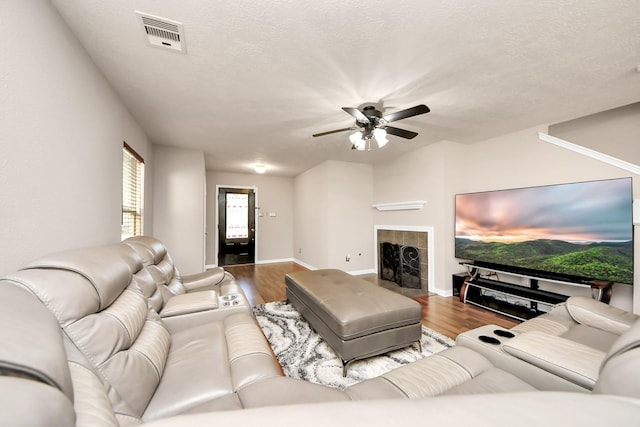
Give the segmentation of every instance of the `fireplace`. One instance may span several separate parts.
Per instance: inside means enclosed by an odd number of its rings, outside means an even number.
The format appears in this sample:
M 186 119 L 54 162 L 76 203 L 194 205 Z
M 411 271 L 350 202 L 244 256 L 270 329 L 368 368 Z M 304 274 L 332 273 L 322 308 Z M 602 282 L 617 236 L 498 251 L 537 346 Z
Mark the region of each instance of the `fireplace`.
M 379 278 L 384 281 L 393 282 L 402 288 L 428 291 L 428 279 L 429 275 L 428 262 L 428 243 L 429 233 L 421 229 L 415 230 L 410 227 L 394 229 L 389 226 L 376 226 L 376 241 Z
M 407 245 L 401 245 L 389 242 L 382 242 L 380 245 L 380 277 L 384 280 L 392 281 L 398 284 L 402 287 L 416 289 L 421 289 L 420 264 L 420 252 L 418 247 Z

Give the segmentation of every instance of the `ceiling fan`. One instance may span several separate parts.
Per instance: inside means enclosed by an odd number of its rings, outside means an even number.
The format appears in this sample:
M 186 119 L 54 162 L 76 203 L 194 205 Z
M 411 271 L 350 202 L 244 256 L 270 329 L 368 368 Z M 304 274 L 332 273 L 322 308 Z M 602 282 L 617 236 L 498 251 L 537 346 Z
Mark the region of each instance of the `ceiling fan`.
M 383 147 L 388 141 L 385 136 L 389 134 L 401 137 L 407 139 L 411 139 L 418 135 L 418 133 L 402 129 L 396 127 L 388 126 L 389 123 L 418 115 L 430 112 L 430 108 L 423 104 L 392 113 L 383 116 L 382 112 L 372 105 L 365 106 L 361 110 L 357 108 L 343 107 L 342 109 L 356 119 L 355 125 L 351 127 L 313 134 L 312 137 L 317 137 L 340 132 L 352 130 L 357 130 L 349 138 L 353 145 L 352 149 L 364 150 L 367 146 L 370 151 L 371 140 L 375 139 L 379 147 Z

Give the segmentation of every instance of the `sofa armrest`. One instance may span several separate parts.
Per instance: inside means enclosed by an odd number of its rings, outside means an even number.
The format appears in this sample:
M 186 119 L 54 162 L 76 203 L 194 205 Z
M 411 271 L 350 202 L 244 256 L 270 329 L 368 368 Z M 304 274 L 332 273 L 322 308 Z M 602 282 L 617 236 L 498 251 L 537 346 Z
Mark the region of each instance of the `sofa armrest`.
M 343 391 L 302 380 L 294 378 L 279 376 L 268 378 L 250 384 L 240 389 L 238 394 L 244 408 L 254 408 L 267 406 L 284 405 L 341 401 L 350 401 L 349 396 Z
M 507 353 L 551 373 L 588 389 L 592 390 L 598 377 L 600 366 L 605 357 L 605 353 L 582 344 L 560 337 L 550 335 L 535 331 L 519 334 L 503 344 L 502 349 Z
M 581 324 L 606 331 L 618 335 L 620 335 L 631 327 L 631 326 L 639 317 L 634 314 L 593 299 L 584 297 L 570 297 L 566 303 L 567 309 L 569 313 L 575 321 Z
M 218 308 L 218 298 L 215 291 L 203 291 L 187 294 L 182 294 L 171 297 L 167 302 L 165 306 L 160 313 L 161 318 L 165 319 L 165 318 L 198 312 L 208 310 L 213 310 Z
M 231 306 L 223 307 L 221 306 L 217 309 L 206 310 L 178 315 L 162 318 L 162 321 L 171 335 L 185 330 L 214 322 L 223 321 L 225 318 L 238 313 L 251 314 L 250 308 L 247 304 L 241 303 L 240 304 Z
M 577 324 L 568 311 L 565 302 L 556 305 L 548 312 L 525 321 L 511 328 L 512 332 L 523 333 L 533 331 L 538 331 L 557 336 L 561 336 L 566 333 Z
M 0 425 L 23 426 L 37 426 L 52 425 L 70 427 L 76 425 L 76 416 L 72 402 L 62 391 L 43 382 L 25 377 L 8 376 L 0 375 L 0 392 L 2 396 L 0 400 Z
M 185 288 L 186 292 L 191 292 L 214 289 L 214 287 L 222 282 L 226 276 L 226 273 L 224 269 L 220 267 L 215 267 L 217 268 L 210 269 L 203 272 L 181 277 L 183 285 Z

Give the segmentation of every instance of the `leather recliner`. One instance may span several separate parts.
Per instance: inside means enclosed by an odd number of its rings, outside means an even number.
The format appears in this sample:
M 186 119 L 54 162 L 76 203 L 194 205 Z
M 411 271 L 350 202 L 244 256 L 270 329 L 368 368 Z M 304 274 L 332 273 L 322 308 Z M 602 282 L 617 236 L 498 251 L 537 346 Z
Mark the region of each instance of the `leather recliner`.
M 440 395 L 518 392 L 531 391 L 537 389 L 512 373 L 497 367 L 479 353 L 463 346 L 457 346 L 434 355 L 403 366 L 384 374 L 379 377 L 362 382 L 350 387 L 345 391 L 355 399 L 412 398 L 432 397 Z M 596 369 L 597 373 L 592 392 L 598 394 L 610 394 L 635 398 L 640 398 L 640 382 L 636 380 L 640 374 L 640 320 L 636 320 L 626 331 L 621 334 L 604 355 Z M 575 376 L 574 365 L 579 363 L 580 353 L 573 355 L 578 361 L 571 360 L 571 355 L 555 360 L 557 371 L 571 371 Z M 539 370 L 547 370 L 549 366 L 538 366 Z M 528 332 L 514 338 L 525 337 Z M 534 366 L 539 362 L 531 361 Z
M 552 393 L 539 391 L 512 373 L 497 367 L 473 350 L 458 346 L 342 391 L 282 376 L 262 332 L 248 312 L 232 312 L 219 318 L 172 331 L 154 309 L 154 304 L 141 288 L 155 284 L 137 253 L 127 243 L 57 253 L 29 263 L 24 269 L 0 279 L 0 401 L 0 425 L 121 426 L 148 423 L 152 426 L 175 426 L 259 423 L 266 426 L 299 424 L 303 418 L 308 425 L 354 425 L 354 420 L 369 425 L 388 425 L 396 419 L 438 421 L 441 425 L 471 422 L 488 425 L 513 425 L 516 421 L 529 425 L 565 424 L 570 421 L 581 425 L 628 424 L 640 418 L 640 384 L 636 380 L 640 372 L 640 322 L 636 322 L 609 347 L 592 393 Z
M 636 324 L 612 346 L 593 393 L 559 393 L 521 390 L 516 393 L 497 393 L 493 390 L 477 388 L 463 391 L 455 386 L 435 397 L 410 396 L 394 390 L 392 395 L 357 401 L 347 401 L 346 393 L 316 385 L 306 388 L 289 387 L 303 382 L 281 377 L 274 377 L 251 383 L 237 394 L 254 389 L 252 410 L 230 410 L 234 405 L 202 408 L 144 422 L 151 427 L 179 427 L 234 424 L 238 425 L 295 426 L 303 420 L 309 426 L 365 424 L 371 426 L 386 426 L 398 420 L 421 422 L 428 420 L 439 425 L 459 425 L 466 422 L 485 425 L 506 426 L 517 424 L 537 426 L 578 424 L 583 426 L 630 425 L 640 417 L 640 384 L 636 380 L 640 372 L 640 324 Z M 35 295 L 15 282 L 1 281 L 0 286 L 0 343 L 0 425 L 104 426 L 111 427 L 140 424 L 140 418 L 125 416 L 114 408 L 111 388 L 101 372 L 74 360 L 67 360 L 66 351 L 72 343 L 59 327 L 55 317 Z M 446 379 L 449 373 L 440 373 L 440 379 L 424 372 L 419 375 L 408 365 L 397 370 L 412 373 L 404 379 L 425 384 Z M 409 390 L 392 375 L 376 382 L 391 382 L 384 386 Z M 460 348 L 458 362 L 470 362 L 463 356 L 472 354 L 472 350 Z M 183 388 L 177 385 L 173 391 L 178 402 Z M 410 365 L 431 363 L 431 357 Z M 301 404 L 300 393 L 312 404 Z M 132 386 L 140 386 L 133 376 L 130 380 Z M 485 363 L 484 372 L 494 369 Z M 494 375 L 493 381 L 503 381 Z
M 521 333 L 534 331 L 556 336 L 588 346 L 601 351 L 606 352 L 622 333 L 628 330 L 638 318 L 638 316 L 615 307 L 587 297 L 573 296 L 566 301 L 555 306 L 547 313 L 530 319 L 511 328 L 512 332 Z
M 236 391 L 259 380 L 281 375 L 270 348 L 254 318 L 247 312 L 232 312 L 215 320 L 171 331 L 153 308 L 142 291 L 135 273 L 143 270 L 143 266 L 135 251 L 128 245 L 116 244 L 53 254 L 30 263 L 22 270 L 0 280 L 0 287 L 19 287 L 27 290 L 53 314 L 62 332 L 66 357 L 74 371 L 83 377 L 80 386 L 90 384 L 92 405 L 100 407 L 100 411 L 109 412 L 122 424 L 160 418 L 187 412 L 243 408 Z M 48 355 L 55 336 L 41 342 Z M 86 394 L 75 393 L 74 404 Z M 26 317 L 25 321 L 33 329 L 39 328 Z
M 176 331 L 217 320 L 234 312 L 251 313 L 247 298 L 233 276 L 222 268 L 218 267 L 185 277 L 180 274 L 164 244 L 159 240 L 150 236 L 137 236 L 126 239 L 121 243 L 132 248 L 141 260 L 143 267 L 135 273 L 137 282 L 153 308 L 161 317 L 170 331 Z

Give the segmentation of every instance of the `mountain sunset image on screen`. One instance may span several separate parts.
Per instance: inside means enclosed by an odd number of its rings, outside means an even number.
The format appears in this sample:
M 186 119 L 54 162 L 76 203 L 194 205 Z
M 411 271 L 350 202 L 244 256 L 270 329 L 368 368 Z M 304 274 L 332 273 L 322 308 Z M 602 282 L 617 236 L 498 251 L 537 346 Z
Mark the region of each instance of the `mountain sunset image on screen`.
M 580 280 L 604 280 L 631 284 L 633 280 L 633 243 L 631 178 L 607 180 L 462 194 L 456 195 L 456 257 L 474 261 L 576 277 Z

